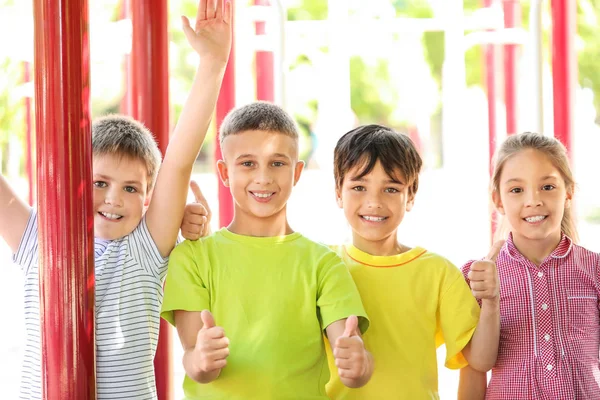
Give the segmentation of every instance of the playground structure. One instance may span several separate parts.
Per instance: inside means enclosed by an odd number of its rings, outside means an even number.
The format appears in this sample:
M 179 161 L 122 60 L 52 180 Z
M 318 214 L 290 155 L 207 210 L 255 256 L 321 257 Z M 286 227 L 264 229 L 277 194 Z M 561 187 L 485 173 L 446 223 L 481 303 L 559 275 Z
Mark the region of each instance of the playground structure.
M 44 0 L 34 4 L 35 36 L 35 102 L 37 157 L 37 207 L 39 211 L 42 335 L 44 391 L 46 399 L 95 399 L 94 350 L 93 220 L 91 211 L 91 176 L 88 10 L 86 0 L 64 2 Z M 534 49 L 541 49 L 540 24 L 530 23 L 530 35 L 517 27 L 520 12 L 518 0 L 507 0 L 500 4 L 486 0 L 484 11 L 491 17 L 464 18 L 461 2 L 448 2 L 444 17 L 419 20 L 399 19 L 385 22 L 387 30 L 440 30 L 446 32 L 444 76 L 453 78 L 444 80 L 444 146 L 450 154 L 456 148 L 460 133 L 459 102 L 447 100 L 459 97 L 464 85 L 464 51 L 468 45 L 485 45 L 485 72 L 488 102 L 490 156 L 494 151 L 498 125 L 497 98 L 504 97 L 506 106 L 506 129 L 509 134 L 517 132 L 516 63 L 520 44 L 530 40 Z M 167 8 L 165 2 L 128 1 L 125 15 L 132 23 L 132 52 L 129 63 L 125 112 L 144 123 L 157 136 L 162 153 L 167 147 L 169 133 Z M 284 9 L 279 1 L 255 0 L 251 7 L 237 5 L 236 19 L 255 24 L 254 47 L 242 49 L 234 44 L 216 110 L 217 127 L 227 113 L 240 102 L 236 90 L 236 66 L 243 65 L 240 60 L 255 60 L 255 98 L 283 104 L 285 97 L 285 59 L 283 35 L 288 32 Z M 554 133 L 567 147 L 571 148 L 573 96 L 576 68 L 573 48 L 575 1 L 552 0 L 553 31 Z M 347 4 L 331 0 L 329 11 L 332 24 L 318 26 L 313 22 L 296 22 L 288 29 L 329 29 L 331 50 L 332 92 L 337 96 L 324 104 L 324 113 L 334 115 L 349 107 L 348 46 L 344 31 L 333 31 L 332 26 L 347 26 Z M 169 330 L 162 327 L 155 363 L 159 400 L 171 399 L 173 392 Z M 219 183 L 219 220 L 222 227 L 231 221 L 233 206 L 228 190 Z M 532 1 L 531 21 L 539 21 L 540 1 Z M 542 107 L 538 104 L 536 110 L 539 132 L 543 131 Z M 500 51 L 504 51 L 504 67 L 498 71 L 497 60 Z M 465 36 L 466 27 L 478 27 L 479 31 Z M 29 157 L 27 173 L 33 173 L 33 162 Z M 531 66 L 539 72 L 541 57 Z M 542 84 L 535 80 L 534 89 L 539 93 Z M 216 158 L 220 158 L 220 150 L 217 144 L 214 149 Z M 504 86 L 500 87 L 500 75 L 504 75 Z

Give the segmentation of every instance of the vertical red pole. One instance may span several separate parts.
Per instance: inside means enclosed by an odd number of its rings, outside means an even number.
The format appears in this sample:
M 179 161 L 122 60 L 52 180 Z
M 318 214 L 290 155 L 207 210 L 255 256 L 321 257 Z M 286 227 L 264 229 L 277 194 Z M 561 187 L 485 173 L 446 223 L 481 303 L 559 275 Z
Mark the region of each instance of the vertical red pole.
M 30 205 L 33 205 L 35 198 L 35 179 L 33 165 L 33 132 L 31 128 L 31 99 L 27 92 L 24 98 L 25 115 L 24 119 L 25 125 L 26 147 L 25 152 L 25 168 L 28 181 L 28 201 Z M 23 64 L 23 82 L 25 85 L 31 82 L 31 66 L 29 62 L 25 61 Z
M 95 399 L 94 286 L 94 266 L 93 239 L 91 131 L 90 118 L 88 8 L 86 0 L 61 1 L 57 0 L 42 0 L 34 2 L 34 37 L 37 150 L 39 230 L 42 385 L 43 398 L 49 400 L 70 400 Z
M 517 111 L 517 65 L 519 46 L 515 44 L 509 44 L 504 46 L 504 82 L 506 113 L 506 128 L 509 135 L 517 133 L 518 126 L 517 121 L 518 116 Z M 505 28 L 514 28 L 520 26 L 520 20 L 521 16 L 519 0 L 504 0 L 503 5 L 504 12 Z
M 162 153 L 164 155 L 168 144 L 169 136 L 168 49 L 168 13 L 166 1 L 138 0 L 128 1 L 132 20 L 132 55 L 129 61 L 128 88 L 128 111 L 136 119 L 141 122 L 155 135 Z M 159 338 L 154 363 L 158 400 L 171 400 L 173 396 L 173 363 L 171 351 L 171 328 L 165 321 L 161 320 Z
M 256 82 L 256 86 L 257 100 L 262 100 L 271 102 L 275 102 L 274 81 L 274 54 L 272 50 L 258 50 L 255 54 Z M 266 36 L 268 34 L 266 28 L 266 21 L 257 21 L 255 24 L 255 34 L 258 36 L 262 35 Z M 270 6 L 270 0 L 254 0 L 254 6 Z M 279 34 L 279 32 L 275 32 L 275 34 Z
M 575 93 L 575 88 L 577 77 L 576 53 L 574 43 L 576 32 L 576 0 L 551 0 L 552 14 L 552 59 L 554 119 L 554 134 L 566 147 L 570 155 L 572 150 L 573 116 Z
M 235 43 L 232 39 L 232 43 L 229 57 L 216 107 L 216 120 L 217 132 L 219 132 L 223 120 L 229 111 L 235 107 L 235 52 L 234 47 Z M 225 187 L 218 178 L 219 219 L 219 223 L 221 227 L 229 225 L 233 218 L 233 200 L 229 188 Z M 214 159 L 219 160 L 222 156 L 219 139 L 219 133 L 215 141 Z M 235 16 L 235 8 L 233 0 L 232 3 L 232 12 Z M 235 37 L 235 24 L 233 21 L 233 37 Z

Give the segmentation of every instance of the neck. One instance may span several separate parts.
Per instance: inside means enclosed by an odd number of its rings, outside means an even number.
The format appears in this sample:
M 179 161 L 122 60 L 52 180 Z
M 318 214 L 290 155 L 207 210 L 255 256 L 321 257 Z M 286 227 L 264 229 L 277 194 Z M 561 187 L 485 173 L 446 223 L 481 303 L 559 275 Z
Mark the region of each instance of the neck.
M 286 207 L 275 214 L 268 217 L 261 217 L 251 214 L 240 209 L 235 205 L 234 216 L 232 221 L 227 228 L 231 232 L 241 235 L 259 237 L 271 237 L 287 235 L 294 233 L 287 221 Z
M 353 232 L 353 245 L 358 249 L 368 254 L 375 256 L 391 256 L 400 254 L 410 250 L 410 248 L 401 244 L 397 240 L 396 229 L 393 233 L 386 237 L 375 241 L 366 239 L 360 236 L 355 232 Z
M 521 254 L 536 265 L 540 265 L 556 248 L 560 242 L 562 236 L 560 230 L 555 234 L 553 234 L 543 239 L 530 239 L 520 235 L 516 232 L 512 232 L 514 244 Z

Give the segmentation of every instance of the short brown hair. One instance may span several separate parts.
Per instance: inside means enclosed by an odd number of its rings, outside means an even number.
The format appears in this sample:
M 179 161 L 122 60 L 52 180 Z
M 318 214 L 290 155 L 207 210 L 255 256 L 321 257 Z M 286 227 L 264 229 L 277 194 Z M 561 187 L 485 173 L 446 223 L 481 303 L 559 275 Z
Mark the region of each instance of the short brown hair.
M 145 165 L 147 170 L 149 179 L 148 190 L 152 189 L 157 176 L 161 161 L 161 154 L 157 144 L 151 132 L 141 123 L 127 116 L 119 115 L 109 115 L 95 120 L 92 125 L 92 150 L 94 156 L 109 155 L 123 156 L 142 161 Z
M 280 107 L 271 103 L 265 102 L 254 102 L 235 109 L 230 112 L 226 117 L 223 122 L 220 129 L 220 144 L 228 136 L 238 134 L 247 131 L 256 130 L 280 133 L 291 137 L 297 140 L 299 136 L 297 127 L 292 117 Z
M 379 160 L 385 171 L 391 177 L 395 177 L 396 171 L 401 171 L 406 179 L 410 194 L 415 195 L 418 189 L 419 174 L 422 167 L 422 160 L 413 143 L 408 136 L 396 132 L 384 126 L 372 124 L 358 127 L 348 132 L 339 139 L 334 151 L 334 173 L 337 189 L 341 188 L 345 177 L 348 171 L 355 167 L 363 167 L 357 178 L 361 178 L 370 173 Z

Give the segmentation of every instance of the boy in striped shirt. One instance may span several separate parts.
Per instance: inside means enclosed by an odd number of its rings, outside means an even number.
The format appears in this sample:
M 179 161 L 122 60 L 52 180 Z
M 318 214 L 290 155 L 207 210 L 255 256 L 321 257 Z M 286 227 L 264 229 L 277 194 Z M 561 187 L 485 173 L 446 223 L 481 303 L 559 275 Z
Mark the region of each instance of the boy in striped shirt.
M 110 116 L 97 120 L 92 127 L 93 171 L 93 202 L 95 239 L 97 390 L 97 399 L 157 399 L 153 363 L 159 331 L 159 316 L 162 300 L 162 283 L 166 273 L 168 256 L 175 245 L 183 214 L 192 167 L 202 144 L 212 116 L 231 46 L 231 3 L 201 1 L 194 29 L 183 17 L 183 29 L 189 43 L 200 56 L 200 63 L 188 98 L 161 165 L 159 149 L 151 134 L 142 124 L 124 116 Z M 40 323 L 37 224 L 37 213 L 16 197 L 4 178 L 0 175 L 0 234 L 14 252 L 14 261 L 23 268 L 25 283 L 26 344 L 20 392 L 20 399 L 41 399 Z

